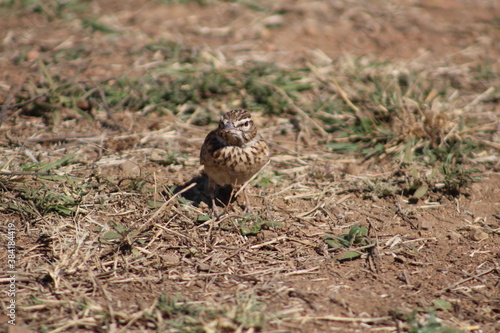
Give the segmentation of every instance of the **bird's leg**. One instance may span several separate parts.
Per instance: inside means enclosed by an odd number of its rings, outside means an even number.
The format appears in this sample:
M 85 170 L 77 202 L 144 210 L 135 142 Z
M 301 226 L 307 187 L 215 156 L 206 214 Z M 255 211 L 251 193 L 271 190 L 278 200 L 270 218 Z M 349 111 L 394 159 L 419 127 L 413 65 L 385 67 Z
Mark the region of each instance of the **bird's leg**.
M 244 211 L 244 213 L 253 213 L 253 211 L 251 207 L 250 203 L 246 190 L 246 188 L 243 188 L 242 192 L 243 192 L 245 199 L 246 205 Z
M 215 194 L 216 187 L 216 183 L 211 179 L 209 177 L 208 190 L 211 200 L 213 213 L 214 217 L 219 217 L 219 213 L 218 208 L 215 202 L 216 195 Z

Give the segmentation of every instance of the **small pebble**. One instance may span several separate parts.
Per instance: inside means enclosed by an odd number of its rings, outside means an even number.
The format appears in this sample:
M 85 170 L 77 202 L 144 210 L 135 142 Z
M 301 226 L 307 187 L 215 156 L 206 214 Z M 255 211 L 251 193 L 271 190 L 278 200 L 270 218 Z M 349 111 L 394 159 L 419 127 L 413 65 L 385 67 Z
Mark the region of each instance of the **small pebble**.
M 470 230 L 470 231 L 469 235 L 472 240 L 477 241 L 479 241 L 488 238 L 488 233 L 485 232 L 479 229 L 475 229 L 477 228 Z

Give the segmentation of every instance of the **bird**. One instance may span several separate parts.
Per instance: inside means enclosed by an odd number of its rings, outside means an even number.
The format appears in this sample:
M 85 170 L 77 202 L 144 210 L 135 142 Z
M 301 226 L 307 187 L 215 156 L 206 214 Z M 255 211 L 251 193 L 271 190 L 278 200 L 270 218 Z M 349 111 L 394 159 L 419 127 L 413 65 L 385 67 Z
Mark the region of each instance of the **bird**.
M 208 178 L 208 190 L 212 203 L 212 208 L 215 215 L 218 216 L 218 211 L 215 201 L 215 191 L 217 185 L 232 185 L 233 189 L 246 183 L 268 163 L 270 154 L 268 146 L 258 131 L 250 114 L 247 110 L 241 109 L 234 109 L 222 115 L 217 128 L 208 133 L 201 148 L 200 155 L 200 164 L 204 165 L 204 170 Z M 245 188 L 242 189 L 246 203 L 245 211 L 251 211 L 249 200 Z

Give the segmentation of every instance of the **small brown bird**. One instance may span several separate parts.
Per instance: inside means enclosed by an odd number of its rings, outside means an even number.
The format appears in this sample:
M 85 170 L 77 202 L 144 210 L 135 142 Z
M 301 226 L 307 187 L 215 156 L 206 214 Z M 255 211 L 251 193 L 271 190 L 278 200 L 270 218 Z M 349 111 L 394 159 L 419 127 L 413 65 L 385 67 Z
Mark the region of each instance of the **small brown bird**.
M 218 128 L 210 132 L 205 139 L 201 149 L 200 158 L 200 162 L 204 165 L 204 169 L 209 178 L 208 189 L 212 202 L 212 208 L 217 216 L 217 208 L 215 204 L 215 191 L 216 185 L 226 185 L 239 186 L 244 184 L 256 174 L 269 161 L 269 150 L 267 145 L 257 130 L 251 117 L 250 113 L 242 109 L 236 109 L 228 112 L 222 116 L 219 122 Z M 244 188 L 243 190 L 246 202 L 246 210 L 250 209 L 249 199 Z

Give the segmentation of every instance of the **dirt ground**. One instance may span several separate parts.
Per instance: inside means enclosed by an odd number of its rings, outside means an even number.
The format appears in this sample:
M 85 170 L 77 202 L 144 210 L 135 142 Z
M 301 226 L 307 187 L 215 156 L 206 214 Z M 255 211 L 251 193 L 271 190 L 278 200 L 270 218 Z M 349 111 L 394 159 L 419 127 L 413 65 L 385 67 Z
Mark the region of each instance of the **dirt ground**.
M 245 235 L 234 228 L 233 220 L 255 223 L 242 217 L 239 197 L 227 216 L 218 221 L 198 219 L 210 213 L 198 159 L 199 147 L 215 122 L 198 126 L 183 124 L 168 115 L 148 115 L 122 110 L 113 115 L 123 130 L 117 132 L 65 110 L 58 126 L 36 115 L 8 115 L 0 126 L 0 146 L 15 159 L 29 159 L 26 150 L 36 151 L 36 158 L 51 160 L 76 147 L 78 164 L 66 166 L 63 172 L 88 179 L 92 189 L 81 214 L 61 219 L 53 215 L 34 218 L 13 210 L 0 209 L 1 224 L 11 222 L 17 225 L 18 270 L 16 323 L 25 331 L 64 332 L 96 331 L 100 332 L 161 331 L 147 323 L 169 319 L 144 319 L 145 312 L 155 307 L 161 293 L 206 306 L 218 304 L 231 311 L 257 303 L 268 318 L 264 326 L 224 322 L 228 315 L 203 322 L 203 332 L 331 332 L 409 331 L 408 317 L 412 312 L 423 326 L 434 314 L 444 326 L 475 332 L 500 332 L 500 177 L 497 151 L 496 167 L 480 166 L 482 179 L 459 196 L 435 196 L 410 204 L 406 195 L 382 197 L 362 195 L 352 189 L 359 181 L 384 182 L 398 174 L 394 163 L 336 154 L 325 148 L 325 140 L 313 135 L 298 139 L 283 117 L 256 114 L 256 124 L 272 148 L 272 161 L 248 190 L 257 216 L 272 223 L 256 234 Z M 85 2 L 85 13 L 72 12 L 61 18 L 26 9 L 0 8 L 0 97 L 5 101 L 13 85 L 34 85 L 40 80 L 34 68 L 46 58 L 61 55 L 56 68 L 62 77 L 78 74 L 90 81 L 111 80 L 118 75 L 141 76 L 151 65 L 163 60 L 161 52 L 143 52 L 146 45 L 171 41 L 232 61 L 263 60 L 289 66 L 301 66 L 310 61 L 327 62 L 344 57 L 368 57 L 411 66 L 459 68 L 489 62 L 493 70 L 500 71 L 500 4 L 496 1 L 453 0 L 400 1 L 274 1 L 272 6 L 253 4 L 261 9 L 230 2 L 173 4 L 157 1 L 100 1 Z M 358 259 L 338 261 L 339 252 L 331 252 L 325 237 L 347 233 L 354 225 L 367 226 L 375 251 Z M 85 243 L 92 238 L 93 228 L 111 222 L 126 226 L 136 247 L 131 253 L 112 250 L 117 247 L 104 243 L 94 247 Z M 80 16 L 93 17 L 119 33 L 111 34 L 82 27 Z M 152 192 L 140 196 L 126 187 L 143 174 Z M 182 195 L 195 204 L 188 208 L 165 188 L 189 189 Z M 160 163 L 162 152 L 175 150 L 178 157 L 175 163 Z M 2 201 L 14 200 L 13 190 L 2 181 Z M 19 182 L 41 187 L 36 177 L 20 176 Z M 156 211 L 146 205 L 152 199 L 169 204 Z M 6 311 L 6 290 L 1 290 L 2 308 Z M 190 331 L 166 325 L 163 331 Z M 271 183 L 264 186 L 260 181 L 267 176 Z M 79 140 L 51 140 L 71 136 Z M 6 255 L 1 254 L 1 265 L 6 265 Z M 63 61 L 71 50 L 76 56 Z M 2 274 L 2 283 L 7 285 L 7 275 Z M 282 149 L 299 152 L 298 157 Z M 500 106 L 494 110 L 499 121 Z

